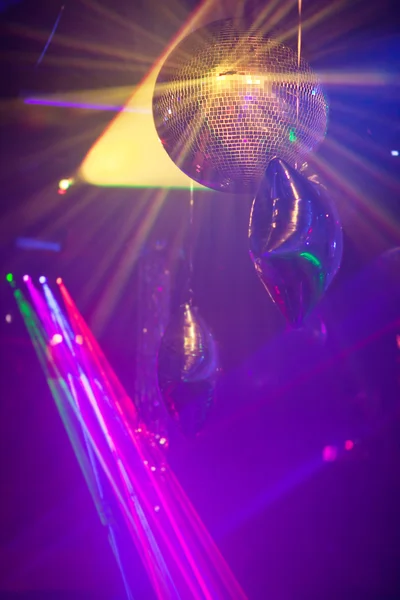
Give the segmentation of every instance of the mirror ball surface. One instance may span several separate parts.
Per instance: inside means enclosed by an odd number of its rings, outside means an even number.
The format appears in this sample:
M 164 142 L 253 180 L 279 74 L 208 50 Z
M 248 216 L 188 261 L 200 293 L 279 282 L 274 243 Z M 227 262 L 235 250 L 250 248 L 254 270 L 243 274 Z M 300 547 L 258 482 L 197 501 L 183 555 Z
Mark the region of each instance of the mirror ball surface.
M 301 59 L 299 66 L 296 52 L 262 33 L 250 30 L 244 21 L 228 19 L 214 22 L 190 34 L 168 56 L 158 76 L 153 99 L 153 114 L 158 135 L 167 153 L 183 172 L 198 182 L 216 190 L 240 193 L 255 192 L 270 160 L 276 156 L 292 164 L 306 156 L 324 137 L 327 125 L 327 104 L 317 76 L 305 60 Z

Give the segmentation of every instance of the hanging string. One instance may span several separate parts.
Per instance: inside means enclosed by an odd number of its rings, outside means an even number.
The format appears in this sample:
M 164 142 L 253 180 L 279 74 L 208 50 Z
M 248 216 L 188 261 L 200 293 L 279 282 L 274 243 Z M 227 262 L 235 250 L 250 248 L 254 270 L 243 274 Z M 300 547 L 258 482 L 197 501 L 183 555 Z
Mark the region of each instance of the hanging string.
M 62 5 L 59 12 L 56 20 L 52 30 L 48 39 L 41 54 L 38 59 L 35 65 L 36 69 L 41 63 L 53 38 L 54 36 L 62 16 L 64 9 L 64 5 Z
M 297 147 L 299 150 L 299 122 L 300 100 L 300 68 L 301 60 L 302 38 L 302 0 L 298 0 L 298 23 L 297 56 L 297 64 L 298 68 L 297 77 L 297 87 L 296 110 L 296 132 L 295 132 Z M 297 169 L 298 165 L 296 160 L 295 166 Z
M 192 284 L 193 272 L 193 256 L 194 234 L 194 183 L 192 179 L 190 181 L 189 210 L 189 224 L 187 240 L 188 240 L 187 246 L 188 258 L 188 287 L 187 291 L 188 295 L 188 301 L 191 305 L 193 298 Z
M 297 47 L 298 53 L 298 68 L 300 68 L 301 53 L 302 33 L 302 0 L 298 0 L 298 49 Z

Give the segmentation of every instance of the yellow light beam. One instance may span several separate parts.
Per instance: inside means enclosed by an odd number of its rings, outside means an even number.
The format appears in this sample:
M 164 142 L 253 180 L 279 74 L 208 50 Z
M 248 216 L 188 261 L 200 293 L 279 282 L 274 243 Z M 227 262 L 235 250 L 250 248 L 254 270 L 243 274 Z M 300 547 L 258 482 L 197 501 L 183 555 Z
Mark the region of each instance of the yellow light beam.
M 152 112 L 152 99 L 157 76 L 166 57 L 180 41 L 192 31 L 210 21 L 223 17 L 220 5 L 213 0 L 205 0 L 191 16 L 142 82 L 136 89 L 127 103 L 124 111 L 120 112 L 89 152 L 82 163 L 79 173 L 80 177 L 90 184 L 100 186 L 184 188 L 189 188 L 191 180 L 174 164 L 162 146 L 155 128 Z M 208 189 L 195 182 L 194 189 Z M 231 8 L 236 6 L 236 2 L 231 1 Z

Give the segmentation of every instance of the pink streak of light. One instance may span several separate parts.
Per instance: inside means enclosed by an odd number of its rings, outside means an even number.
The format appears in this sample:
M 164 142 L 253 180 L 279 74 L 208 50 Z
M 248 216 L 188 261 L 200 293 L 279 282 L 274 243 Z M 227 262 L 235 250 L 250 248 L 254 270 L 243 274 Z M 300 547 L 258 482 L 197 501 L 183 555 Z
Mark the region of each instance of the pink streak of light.
M 47 305 L 42 295 L 36 288 L 30 277 L 26 283 L 30 295 L 39 317 L 42 323 L 48 338 L 46 341 L 47 343 L 55 334 L 60 334 L 51 318 Z
M 134 506 L 129 510 L 111 472 L 110 466 L 106 464 L 104 456 L 95 440 L 88 424 L 88 416 L 84 417 L 74 401 L 73 395 L 69 401 L 82 428 L 87 436 L 110 483 L 123 511 L 124 517 L 131 535 L 135 535 L 135 531 L 132 531 L 132 520 L 135 521 L 136 534 L 140 540 L 139 552 L 148 569 L 149 576 L 160 600 L 166 596 L 160 589 L 160 578 L 156 576 L 154 561 L 149 551 L 143 549 L 149 544 L 147 535 L 143 528 Z M 85 384 L 84 377 L 80 376 L 78 380 L 90 403 L 107 442 L 113 458 L 121 477 L 121 472 L 116 458 L 117 452 L 114 444 L 98 406 L 98 402 L 92 392 L 92 388 Z M 68 380 L 68 371 L 78 372 L 76 362 L 69 348 L 65 347 L 61 353 L 47 356 L 48 361 L 52 363 L 59 379 L 62 373 L 64 381 Z M 43 320 L 54 326 L 54 322 L 51 318 L 52 310 L 50 306 L 46 304 L 38 291 L 33 286 L 31 291 L 36 298 L 37 304 L 41 306 Z M 130 495 L 126 492 L 130 505 L 132 502 Z M 58 316 L 54 314 L 56 321 Z M 56 367 L 59 362 L 59 368 Z
M 210 535 L 204 536 L 205 529 L 199 518 L 193 507 L 175 478 L 172 485 L 179 490 L 180 503 L 188 517 L 192 517 L 191 524 L 202 537 L 201 542 L 208 551 L 209 558 L 214 551 L 215 555 L 212 559 L 218 573 L 224 572 L 222 578 L 226 584 L 230 579 L 230 585 L 236 589 L 236 598 L 247 598 L 234 578 L 222 556 L 218 550 Z M 124 400 L 131 403 L 124 389 L 115 375 L 87 325 L 78 311 L 64 284 L 61 284 L 61 292 L 72 322 L 76 322 L 81 332 L 85 334 L 87 345 L 96 363 L 101 366 L 102 374 L 107 381 L 105 370 L 109 372 L 115 386 Z M 153 473 L 149 472 L 149 476 L 155 489 L 158 494 L 166 515 L 167 515 L 189 563 L 204 594 L 206 599 L 213 600 L 213 596 L 210 593 L 191 552 L 181 533 L 181 528 L 178 524 L 166 499 L 166 494 L 162 492 Z M 120 415 L 133 443 L 141 457 L 144 458 L 144 454 L 121 407 L 112 392 L 115 407 Z M 217 561 L 220 563 L 217 568 L 215 564 Z M 101 357 L 96 356 L 97 352 Z M 193 518 L 195 514 L 197 518 Z
M 122 402 L 125 414 L 130 416 L 134 423 L 137 419 L 137 414 L 132 401 L 127 394 L 107 360 L 97 341 L 92 334 L 90 329 L 79 312 L 63 282 L 60 285 L 60 290 L 69 315 L 72 322 L 76 322 L 79 327 L 77 328 L 76 335 L 81 335 L 86 341 L 88 349 L 92 356 L 96 365 L 108 386 L 108 391 L 115 400 L 118 397 L 119 402 Z
M 192 519 L 193 526 L 197 532 L 197 537 L 207 551 L 209 545 L 214 546 L 213 554 L 209 554 L 215 568 L 220 574 L 225 584 L 229 590 L 230 597 L 240 600 L 246 600 L 247 597 L 232 574 L 221 552 L 195 510 L 191 502 L 186 498 L 182 488 L 176 478 L 175 474 L 170 470 L 168 476 L 172 487 L 174 491 L 172 492 L 173 496 L 181 498 L 181 505 L 185 511 L 189 519 Z
M 154 570 L 149 553 L 144 550 L 148 539 L 145 531 L 140 531 L 141 523 L 139 518 L 135 509 L 129 510 L 111 472 L 109 467 L 93 437 L 90 433 L 87 424 L 82 415 L 75 405 L 74 400 L 68 385 L 65 383 L 66 393 L 66 400 L 71 406 L 78 421 L 84 432 L 90 440 L 91 445 L 114 491 L 116 497 L 120 503 L 128 529 L 133 536 L 135 532 L 132 527 L 136 527 L 136 534 L 140 537 L 141 544 L 138 549 L 142 557 L 144 564 L 148 560 L 150 569 Z M 52 377 L 49 372 L 54 374 L 56 381 L 66 381 L 69 369 L 67 365 L 69 361 L 64 359 L 68 351 L 64 350 L 64 358 L 61 352 L 56 356 L 46 351 L 46 349 L 37 344 L 32 340 L 39 355 L 48 378 L 50 387 L 54 392 L 54 386 L 51 385 Z M 45 303 L 43 298 L 33 285 L 30 291 L 36 307 L 41 311 L 42 322 L 45 322 L 50 328 L 50 334 L 54 329 L 55 325 L 50 316 L 52 312 L 50 307 Z M 153 580 L 153 584 L 158 593 L 159 600 L 164 600 L 165 596 L 161 591 L 157 590 L 159 582 L 155 575 L 150 572 L 149 577 Z M 135 525 L 132 524 L 136 521 Z
M 173 528 L 189 563 L 206 598 L 212 600 L 212 596 L 208 592 L 206 585 L 184 539 L 167 503 L 154 477 L 152 477 L 152 483 L 160 497 L 166 513 L 168 515 Z M 40 307 L 43 320 L 47 323 L 50 328 L 49 334 L 54 328 L 54 323 L 48 315 L 48 308 L 41 295 L 31 283 L 31 292 L 35 297 L 36 305 Z M 112 438 L 109 434 L 104 421 L 92 401 L 92 408 L 95 410 L 98 421 L 108 442 L 111 451 L 115 450 Z M 121 418 L 125 421 L 125 425 L 129 430 L 130 436 L 139 454 L 144 458 L 144 455 L 128 423 L 124 414 L 119 406 Z M 180 565 L 181 570 L 186 582 L 192 589 L 193 598 L 199 597 L 197 591 L 193 588 L 193 584 L 187 576 L 186 570 Z M 123 397 L 127 398 L 126 393 L 117 379 Z M 104 469 L 105 465 L 104 460 L 100 453 L 98 457 Z M 90 331 L 86 326 L 91 341 L 97 345 Z M 167 544 L 172 555 L 176 558 L 176 554 L 173 550 L 170 544 Z M 83 319 L 75 308 L 75 316 L 83 321 Z M 93 442 L 93 436 L 86 427 L 87 434 Z M 115 482 L 112 478 L 114 491 L 118 491 Z M 105 380 L 108 381 L 103 368 L 102 373 Z M 109 478 L 110 469 L 106 469 Z M 108 365 L 103 354 L 103 361 Z M 89 343 L 88 345 L 89 349 L 93 345 Z M 95 353 L 93 348 L 92 352 L 95 358 Z M 164 535 L 164 541 L 167 541 Z M 87 388 L 85 393 L 88 394 Z
M 151 477 L 153 486 L 158 494 L 178 539 L 189 563 L 206 598 L 212 600 L 212 597 L 208 591 L 206 585 L 194 560 L 175 520 L 158 485 L 154 476 Z M 87 333 L 86 339 L 88 347 L 97 362 L 94 349 L 97 344 L 86 324 L 83 325 L 84 321 L 74 305 L 70 296 L 68 303 L 66 300 L 67 312 L 71 307 L 72 311 L 70 314 L 72 325 L 78 318 L 79 330 L 83 331 L 85 327 Z M 136 449 L 144 460 L 144 455 L 132 430 L 118 402 L 117 403 L 113 392 L 115 406 L 124 422 L 125 427 L 129 430 L 130 436 Z M 201 598 L 193 587 L 192 582 L 188 579 L 185 568 L 184 570 L 180 564 L 181 571 L 187 583 L 192 589 L 193 598 L 197 597 Z M 102 376 L 106 382 L 108 377 L 104 371 L 104 363 L 106 360 L 103 354 Z M 69 295 L 63 283 L 60 286 L 62 295 L 67 294 Z M 126 392 L 118 381 L 119 387 L 122 391 L 122 397 L 127 398 Z M 176 556 L 170 544 L 168 544 L 170 553 Z M 105 427 L 104 421 L 100 420 L 101 428 Z M 108 432 L 106 437 L 110 439 Z M 132 478 L 132 472 L 128 473 Z M 164 541 L 168 541 L 164 535 Z

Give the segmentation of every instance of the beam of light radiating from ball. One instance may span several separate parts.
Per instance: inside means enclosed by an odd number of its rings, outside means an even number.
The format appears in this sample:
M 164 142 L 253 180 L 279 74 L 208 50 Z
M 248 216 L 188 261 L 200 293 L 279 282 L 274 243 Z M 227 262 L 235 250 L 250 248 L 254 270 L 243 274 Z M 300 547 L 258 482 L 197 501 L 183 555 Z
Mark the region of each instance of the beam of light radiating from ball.
M 332 281 L 340 266 L 343 246 L 342 231 L 336 209 L 321 186 L 311 183 L 281 159 L 276 158 L 271 161 L 252 206 L 249 228 L 250 255 L 253 261 L 257 274 L 271 297 L 291 326 L 301 326 L 305 318 L 320 300 Z

